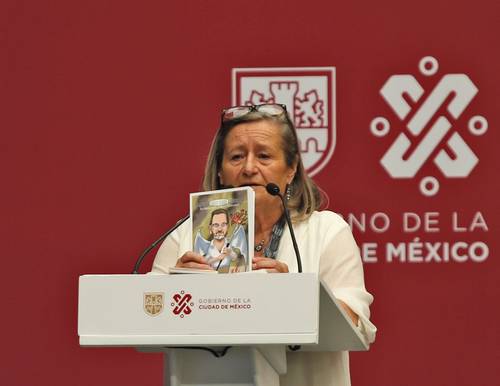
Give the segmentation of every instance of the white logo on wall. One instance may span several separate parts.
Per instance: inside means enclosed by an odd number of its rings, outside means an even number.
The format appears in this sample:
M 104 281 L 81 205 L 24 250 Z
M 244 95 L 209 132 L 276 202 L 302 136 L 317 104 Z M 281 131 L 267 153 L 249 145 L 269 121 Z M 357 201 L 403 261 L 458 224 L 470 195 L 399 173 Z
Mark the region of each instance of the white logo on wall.
M 302 157 L 306 171 L 312 176 L 318 173 L 329 162 L 334 150 L 336 137 L 335 116 L 335 67 L 308 67 L 306 68 L 235 68 L 232 72 L 232 105 L 255 105 L 269 103 L 280 103 L 286 105 L 287 110 L 297 129 Z
M 407 100 L 411 99 L 416 104 L 424 94 L 424 90 L 412 74 L 390 76 L 381 89 L 380 94 L 392 109 L 401 122 L 407 120 L 406 126 L 379 161 L 391 177 L 397 179 L 407 179 L 414 178 L 425 163 L 432 160 L 445 178 L 467 178 L 478 163 L 478 157 L 460 134 L 453 127 L 449 119 L 442 115 L 436 116 L 443 103 L 449 100 L 446 110 L 455 120 L 460 117 L 479 90 L 466 74 L 447 74 L 442 77 L 417 110 L 413 111 Z M 438 193 L 440 186 L 438 179 L 433 176 L 425 176 L 420 180 L 419 189 L 424 196 L 432 196 Z M 475 136 L 483 135 L 488 130 L 488 122 L 483 116 L 475 115 L 468 120 L 468 131 Z M 372 134 L 377 137 L 383 137 L 389 133 L 391 126 L 388 119 L 380 116 L 372 120 L 370 127 Z M 434 76 L 438 70 L 438 61 L 430 55 L 421 59 L 418 70 L 425 76 Z M 451 151 L 452 158 L 447 150 Z M 413 150 L 407 155 L 409 149 Z

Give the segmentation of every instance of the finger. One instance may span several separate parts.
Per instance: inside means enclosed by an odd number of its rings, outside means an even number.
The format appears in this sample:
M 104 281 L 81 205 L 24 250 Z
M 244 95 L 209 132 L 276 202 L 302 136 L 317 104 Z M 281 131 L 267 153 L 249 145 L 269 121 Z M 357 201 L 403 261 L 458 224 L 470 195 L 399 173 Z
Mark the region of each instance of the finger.
M 254 262 L 252 266 L 252 269 L 257 270 L 261 269 L 265 269 L 269 271 L 270 272 L 274 271 L 275 272 L 281 272 L 283 273 L 288 272 L 288 268 L 286 264 L 277 261 L 272 259 L 259 259 L 259 261 Z
M 260 259 L 260 260 L 253 263 L 252 266 L 252 270 L 265 270 L 268 272 L 278 272 L 278 267 L 277 269 L 278 264 L 275 260 L 267 261 L 267 259 Z
M 260 267 L 273 267 L 275 266 L 280 263 L 277 260 L 269 258 L 263 257 L 254 257 L 253 259 L 253 263 Z
M 203 264 L 190 261 L 191 262 L 186 262 L 184 263 L 179 260 L 176 265 L 177 268 L 189 268 L 204 269 L 208 269 L 212 268 L 207 264 Z
M 206 264 L 202 264 L 194 262 L 188 262 L 180 265 L 180 267 L 185 268 L 203 269 L 206 270 L 213 270 L 213 269 L 210 265 Z
M 263 271 L 263 270 L 268 272 L 269 273 L 286 273 L 283 271 L 279 270 L 276 268 L 269 268 L 261 267 L 257 267 L 252 269 L 255 271 Z
M 259 261 L 257 261 L 253 263 L 253 267 L 260 268 L 273 268 L 276 264 L 276 262 L 271 261 L 271 262 L 263 260 Z
M 205 258 L 201 255 L 193 252 L 187 252 L 179 259 L 181 263 L 194 262 L 196 262 L 202 264 L 206 264 L 207 262 Z

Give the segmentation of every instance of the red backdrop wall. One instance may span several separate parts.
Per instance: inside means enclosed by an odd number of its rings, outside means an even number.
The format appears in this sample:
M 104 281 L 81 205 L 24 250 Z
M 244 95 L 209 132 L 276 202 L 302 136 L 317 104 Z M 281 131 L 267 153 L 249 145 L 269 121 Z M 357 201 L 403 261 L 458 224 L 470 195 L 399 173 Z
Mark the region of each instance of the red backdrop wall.
M 86 273 L 128 273 L 141 249 L 188 211 L 188 193 L 199 189 L 206 152 L 218 123 L 220 109 L 231 103 L 231 69 L 243 67 L 336 67 L 336 146 L 331 160 L 314 178 L 330 195 L 332 210 L 358 219 L 375 217 L 375 228 L 354 226 L 356 238 L 365 249 L 367 288 L 374 294 L 373 319 L 380 331 L 371 352 L 352 354 L 352 376 L 354 385 L 489 385 L 495 383 L 499 358 L 498 262 L 498 123 L 500 3 L 496 0 L 459 2 L 450 0 L 351 2 L 315 1 L 101 1 L 2 1 L 1 50 L 0 167 L 2 171 L 1 222 L 3 273 L 1 283 L 2 385 L 83 385 L 161 385 L 161 356 L 135 353 L 132 349 L 80 349 L 77 334 L 77 276 Z M 386 80 L 394 74 L 413 74 L 428 96 L 444 74 L 466 74 L 479 90 L 459 120 L 445 111 L 452 95 L 438 112 L 448 117 L 479 159 L 468 178 L 445 179 L 429 158 L 416 178 L 393 179 L 379 162 L 406 122 L 399 121 L 379 93 Z M 432 244 L 483 243 L 477 251 L 465 250 L 466 261 L 403 262 L 400 256 L 388 262 L 387 244 L 410 249 L 413 241 Z M 435 231 L 403 229 L 403 215 L 408 212 L 440 219 Z M 378 116 L 389 118 L 393 129 L 384 139 L 372 135 L 369 124 Z M 430 198 L 419 192 L 419 180 L 428 174 L 439 178 L 440 191 Z M 430 55 L 440 62 L 436 77 L 424 77 L 418 69 L 419 60 Z M 467 132 L 468 119 L 479 114 L 487 119 L 489 129 L 479 137 Z M 477 263 L 469 255 L 486 251 L 488 255 Z M 375 231 L 390 219 L 390 226 L 380 232 Z M 473 221 L 479 211 L 483 221 Z M 424 258 L 430 254 L 424 243 Z

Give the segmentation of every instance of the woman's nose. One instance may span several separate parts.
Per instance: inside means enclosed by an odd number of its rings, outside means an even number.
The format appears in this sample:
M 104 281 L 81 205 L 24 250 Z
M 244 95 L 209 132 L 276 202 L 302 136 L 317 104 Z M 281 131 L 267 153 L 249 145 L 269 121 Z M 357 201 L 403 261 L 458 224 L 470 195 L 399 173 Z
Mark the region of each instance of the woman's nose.
M 246 175 L 252 175 L 256 173 L 257 173 L 256 163 L 255 162 L 255 158 L 251 155 L 250 155 L 245 158 L 245 161 L 243 165 L 243 173 Z

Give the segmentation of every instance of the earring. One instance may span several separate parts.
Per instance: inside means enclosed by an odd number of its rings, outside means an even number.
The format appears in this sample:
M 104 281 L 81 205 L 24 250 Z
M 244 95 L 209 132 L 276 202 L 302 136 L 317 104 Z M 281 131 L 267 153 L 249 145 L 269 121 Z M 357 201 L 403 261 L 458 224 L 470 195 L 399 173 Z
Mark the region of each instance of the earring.
M 286 186 L 285 193 L 285 197 L 288 202 L 291 199 L 292 193 L 291 185 L 287 184 Z

